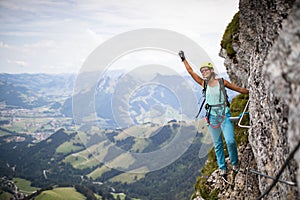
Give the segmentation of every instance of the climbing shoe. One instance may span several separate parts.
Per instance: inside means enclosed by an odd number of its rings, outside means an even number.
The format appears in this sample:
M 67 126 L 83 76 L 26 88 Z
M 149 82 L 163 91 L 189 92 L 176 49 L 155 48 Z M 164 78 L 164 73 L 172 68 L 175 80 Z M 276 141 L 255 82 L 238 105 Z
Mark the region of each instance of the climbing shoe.
M 238 173 L 240 168 L 238 163 L 237 165 L 233 165 L 232 169 L 235 174 L 237 174 Z
M 225 177 L 227 176 L 227 170 L 221 169 L 220 170 L 219 168 L 220 176 Z

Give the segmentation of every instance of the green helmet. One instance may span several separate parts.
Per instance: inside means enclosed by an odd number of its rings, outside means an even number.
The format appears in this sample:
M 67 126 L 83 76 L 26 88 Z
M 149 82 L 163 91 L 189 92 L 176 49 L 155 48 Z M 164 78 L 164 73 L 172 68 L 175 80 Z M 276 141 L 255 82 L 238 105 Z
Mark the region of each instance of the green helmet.
M 214 67 L 212 63 L 210 62 L 205 62 L 200 65 L 200 70 L 205 67 L 207 67 L 211 69 L 214 69 Z

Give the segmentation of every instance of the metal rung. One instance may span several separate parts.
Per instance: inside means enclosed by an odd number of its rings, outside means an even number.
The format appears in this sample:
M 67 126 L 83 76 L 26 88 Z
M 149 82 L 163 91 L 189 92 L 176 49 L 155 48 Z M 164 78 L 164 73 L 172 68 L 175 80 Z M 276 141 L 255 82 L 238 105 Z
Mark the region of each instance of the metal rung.
M 240 118 L 240 116 L 236 117 L 230 117 L 230 121 L 234 122 L 239 120 Z
M 239 123 L 238 121 L 238 126 L 244 128 L 249 128 L 252 126 L 245 125 L 241 125 L 241 122 L 245 113 L 246 113 L 246 110 L 248 106 L 250 99 L 249 99 L 245 107 L 241 117 L 240 118 Z

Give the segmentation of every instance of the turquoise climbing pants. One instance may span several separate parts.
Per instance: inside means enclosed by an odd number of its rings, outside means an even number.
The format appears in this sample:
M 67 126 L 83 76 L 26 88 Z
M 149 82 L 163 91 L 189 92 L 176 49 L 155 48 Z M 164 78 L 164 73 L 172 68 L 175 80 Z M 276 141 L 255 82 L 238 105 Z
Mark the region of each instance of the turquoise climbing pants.
M 227 112 L 223 121 L 220 126 L 216 127 L 218 128 L 213 128 L 213 126 L 217 126 L 220 121 L 220 118 L 216 116 L 212 115 L 209 116 L 209 120 L 211 124 L 212 125 L 208 125 L 209 130 L 211 134 L 214 144 L 215 151 L 219 168 L 222 169 L 226 170 L 227 169 L 225 161 L 224 148 L 223 142 L 222 139 L 222 131 L 224 136 L 228 151 L 230 160 L 232 165 L 237 165 L 238 163 L 238 155 L 236 143 L 234 135 L 234 128 L 232 122 L 230 121 L 231 113 Z

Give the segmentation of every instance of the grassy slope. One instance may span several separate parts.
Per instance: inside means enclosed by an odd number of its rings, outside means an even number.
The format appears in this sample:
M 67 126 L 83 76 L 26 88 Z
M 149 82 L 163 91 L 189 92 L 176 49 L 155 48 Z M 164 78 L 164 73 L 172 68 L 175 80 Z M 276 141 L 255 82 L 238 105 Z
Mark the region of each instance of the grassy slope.
M 66 187 L 64 188 L 56 188 L 52 190 L 43 191 L 42 193 L 35 198 L 35 200 L 85 200 L 86 198 L 85 196 L 80 193 L 79 193 L 74 189 L 76 188 Z
M 100 177 L 105 173 L 110 171 L 112 170 L 104 165 L 102 166 L 97 168 L 93 171 L 87 175 L 87 177 L 92 178 L 94 180 Z
M 105 145 L 105 142 L 102 142 L 72 154 L 68 155 L 63 161 L 63 162 L 71 164 L 74 168 L 81 169 L 85 169 L 90 167 L 94 167 L 100 164 L 106 155 L 110 145 Z M 155 125 L 144 125 L 137 127 L 131 127 L 125 130 L 116 136 L 114 137 L 115 141 L 120 141 L 125 139 L 130 136 L 137 136 L 150 137 L 151 134 L 155 134 L 157 130 L 161 129 L 161 126 Z M 110 162 L 110 165 L 114 166 L 115 164 L 117 167 L 119 162 L 123 163 L 127 163 L 129 165 L 133 163 L 136 160 L 129 155 L 131 154 L 122 154 Z M 106 172 L 110 170 L 103 166 L 98 167 L 87 176 L 95 179 L 102 176 L 101 175 Z M 133 150 L 137 150 L 141 151 L 149 145 L 146 140 L 137 138 L 135 141 L 133 148 Z M 65 143 L 60 146 L 56 151 L 60 153 L 65 153 L 71 152 L 69 148 L 75 148 L 71 141 L 70 143 Z
M 14 196 L 12 195 L 11 194 L 7 192 L 4 192 L 0 194 L 0 199 L 3 200 L 9 200 Z
M 78 151 L 84 148 L 80 146 L 75 146 L 73 142 L 74 141 L 69 141 L 67 142 L 66 142 L 61 145 L 56 149 L 56 153 L 68 154 L 69 153 Z
M 143 178 L 145 178 L 146 174 L 144 173 L 122 173 L 122 174 L 115 176 L 108 181 L 115 182 L 127 183 L 128 184 L 133 183 Z
M 10 133 L 0 130 L 0 137 L 3 136 L 11 134 Z
M 14 178 L 13 180 L 15 184 L 16 184 L 20 191 L 21 192 L 26 194 L 30 194 L 38 190 L 39 189 L 41 188 L 31 187 L 31 182 L 27 180 L 19 178 Z

